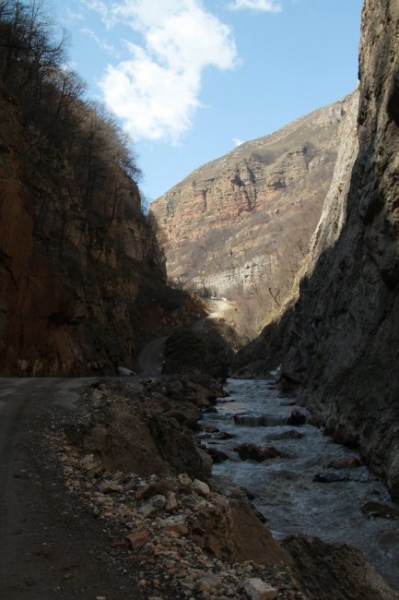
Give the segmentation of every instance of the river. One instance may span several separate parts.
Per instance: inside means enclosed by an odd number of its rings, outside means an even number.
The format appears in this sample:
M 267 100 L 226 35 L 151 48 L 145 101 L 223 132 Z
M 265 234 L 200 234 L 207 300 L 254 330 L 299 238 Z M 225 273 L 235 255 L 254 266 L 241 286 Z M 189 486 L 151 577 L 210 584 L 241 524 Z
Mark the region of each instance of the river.
M 392 503 L 386 487 L 363 465 L 356 468 L 332 468 L 330 464 L 344 457 L 357 457 L 356 452 L 336 443 L 320 429 L 309 423 L 309 415 L 303 407 L 295 406 L 295 399 L 281 397 L 272 380 L 237 380 L 229 379 L 225 388 L 229 396 L 218 400 L 215 413 L 207 413 L 202 422 L 202 428 L 217 429 L 233 436 L 228 439 L 219 439 L 217 431 L 206 435 L 201 443 L 226 454 L 228 459 L 214 465 L 213 471 L 250 490 L 256 497 L 253 503 L 266 519 L 268 527 L 277 539 L 281 539 L 291 534 L 304 534 L 318 537 L 327 542 L 343 542 L 357 547 L 396 591 L 399 591 L 399 520 L 366 516 L 361 508 L 367 503 L 374 502 L 399 510 L 398 506 Z M 272 446 L 281 453 L 279 457 L 258 462 L 251 460 L 241 460 L 235 448 L 244 442 L 263 446 Z M 299 426 L 287 425 L 287 420 L 295 408 L 307 416 L 307 423 Z M 285 438 L 294 430 L 301 435 L 300 439 Z M 341 480 L 327 483 L 319 480 L 332 478 Z

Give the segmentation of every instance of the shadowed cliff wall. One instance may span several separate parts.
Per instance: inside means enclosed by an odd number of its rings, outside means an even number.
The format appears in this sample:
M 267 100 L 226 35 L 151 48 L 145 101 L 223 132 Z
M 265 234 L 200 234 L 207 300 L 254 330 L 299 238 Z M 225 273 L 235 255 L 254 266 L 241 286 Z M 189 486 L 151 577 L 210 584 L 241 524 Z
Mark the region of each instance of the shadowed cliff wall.
M 342 171 L 340 199 L 342 209 L 326 209 L 320 232 L 335 228 L 341 219 L 342 230 L 336 242 L 321 235 L 320 254 L 311 275 L 302 280 L 299 300 L 294 309 L 293 342 L 283 365 L 283 374 L 290 380 L 301 384 L 300 397 L 340 440 L 359 447 L 373 468 L 385 476 L 393 495 L 399 498 L 399 372 L 398 367 L 399 349 L 399 246 L 399 157 L 398 153 L 399 139 L 399 4 L 394 0 L 383 0 L 378 3 L 366 0 L 363 11 L 360 57 L 360 101 L 356 136 L 359 147 L 352 169 Z

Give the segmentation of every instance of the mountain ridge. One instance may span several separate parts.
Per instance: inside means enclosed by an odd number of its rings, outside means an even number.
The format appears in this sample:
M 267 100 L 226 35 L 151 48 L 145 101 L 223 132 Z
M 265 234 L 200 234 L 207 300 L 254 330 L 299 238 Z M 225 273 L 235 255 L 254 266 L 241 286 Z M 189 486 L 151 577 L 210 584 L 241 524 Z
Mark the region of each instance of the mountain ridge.
M 309 241 L 318 220 L 334 167 L 339 139 L 339 126 L 344 120 L 351 95 L 297 119 L 276 132 L 244 143 L 227 154 L 198 168 L 151 205 L 151 210 L 157 221 L 159 243 L 165 249 L 168 277 L 170 281 L 206 295 L 225 297 L 238 303 L 236 314 L 232 316 L 232 323 L 244 339 L 250 339 L 273 313 L 280 308 L 291 287 L 294 274 L 307 249 Z M 246 312 L 256 313 L 253 326 L 248 328 L 249 321 Z

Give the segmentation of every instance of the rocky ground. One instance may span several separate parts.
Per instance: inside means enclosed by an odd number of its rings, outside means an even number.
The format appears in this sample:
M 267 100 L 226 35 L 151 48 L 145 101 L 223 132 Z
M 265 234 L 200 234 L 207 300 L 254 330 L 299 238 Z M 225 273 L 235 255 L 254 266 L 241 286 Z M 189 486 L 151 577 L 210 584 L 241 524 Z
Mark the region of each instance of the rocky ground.
M 265 529 L 252 510 L 243 491 L 215 479 L 209 484 L 194 475 L 201 473 L 204 479 L 210 472 L 211 461 L 186 434 L 183 420 L 194 428 L 194 417 L 199 405 L 212 405 L 214 389 L 205 388 L 197 382 L 166 380 L 134 382 L 122 386 L 104 382 L 89 391 L 72 423 L 59 423 L 46 432 L 46 442 L 56 458 L 67 489 L 82 511 L 89 509 L 100 521 L 110 535 L 109 548 L 124 561 L 126 570 L 138 566 L 139 587 L 147 600 L 187 598 L 254 599 L 282 599 L 299 600 L 304 598 L 289 569 L 290 558 Z M 184 387 L 192 395 L 178 411 L 173 405 Z M 176 433 L 173 449 L 164 439 L 171 426 Z M 165 459 L 173 454 L 186 470 L 182 472 Z M 161 429 L 151 433 L 152 419 L 157 411 Z M 182 435 L 184 448 L 185 456 L 179 456 L 179 439 Z M 194 447 L 199 454 L 184 466 L 187 456 L 195 454 Z M 141 456 L 139 447 L 145 440 L 147 444 Z M 122 446 L 125 452 L 122 468 Z M 133 419 L 137 427 L 130 427 Z
M 122 578 L 133 573 L 142 597 L 148 600 L 187 599 L 256 600 L 282 599 L 291 600 L 382 599 L 391 600 L 397 597 L 365 561 L 359 552 L 344 545 L 335 548 L 318 540 L 294 538 L 286 543 L 287 550 L 276 542 L 251 507 L 245 491 L 211 475 L 211 459 L 193 438 L 202 411 L 211 410 L 216 396 L 223 394 L 220 385 L 208 376 L 193 373 L 179 379 L 165 377 L 154 380 L 104 380 L 93 384 L 79 403 L 77 411 L 63 422 L 58 421 L 46 431 L 46 444 L 57 465 L 69 496 L 79 512 L 89 512 L 102 524 L 98 527 L 109 536 L 105 554 L 117 565 Z
M 5 600 L 49 600 L 55 597 L 66 600 L 165 600 L 217 598 L 223 600 L 395 600 L 396 596 L 356 550 L 344 545 L 335 547 L 310 538 L 294 537 L 282 546 L 273 538 L 251 505 L 246 491 L 211 475 L 212 460 L 197 440 L 205 435 L 198 421 L 204 411 L 213 410 L 214 399 L 224 393 L 219 383 L 204 374 L 192 372 L 188 375 L 152 379 L 120 378 L 99 380 L 47 379 L 3 380 L 0 390 L 0 477 L 2 484 L 0 499 L 0 597 Z

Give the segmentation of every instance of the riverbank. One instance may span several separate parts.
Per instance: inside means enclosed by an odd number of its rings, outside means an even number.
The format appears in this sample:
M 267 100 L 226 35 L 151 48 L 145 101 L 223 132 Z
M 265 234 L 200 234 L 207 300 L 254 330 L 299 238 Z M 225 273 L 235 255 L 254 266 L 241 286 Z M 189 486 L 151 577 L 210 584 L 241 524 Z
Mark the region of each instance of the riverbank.
M 153 600 L 179 598 L 262 599 L 319 600 L 321 585 L 325 599 L 336 600 L 341 598 L 393 600 L 396 596 L 358 553 L 342 545 L 337 548 L 321 542 L 324 558 L 310 568 L 320 587 L 312 591 L 300 575 L 306 571 L 303 564 L 311 564 L 315 544 L 309 539 L 291 543 L 291 553 L 275 540 L 251 507 L 246 492 L 222 478 L 210 476 L 212 464 L 209 456 L 193 437 L 202 414 L 212 414 L 216 398 L 224 395 L 220 385 L 204 375 L 197 374 L 177 379 L 172 377 L 153 380 L 105 380 L 94 384 L 79 402 L 72 419 L 55 422 L 45 438 L 67 488 L 67 493 L 82 511 L 90 512 L 110 534 L 109 548 L 122 559 L 127 572 L 134 567 L 139 569 L 138 584 L 144 597 Z M 332 556 L 335 556 L 335 586 L 322 573 L 321 562 L 326 573 Z
M 204 416 L 203 427 L 209 431 L 202 441 L 220 461 L 214 467 L 214 473 L 227 477 L 238 485 L 245 485 L 254 496 L 253 502 L 278 540 L 291 535 L 311 535 L 331 543 L 348 543 L 358 548 L 389 582 L 399 591 L 399 506 L 392 502 L 387 488 L 365 465 L 356 450 L 338 444 L 321 428 L 314 426 L 310 413 L 295 403 L 295 398 L 284 396 L 274 380 L 230 380 L 225 388 L 229 395 L 219 400 L 215 412 Z M 222 437 L 218 431 L 225 432 Z

